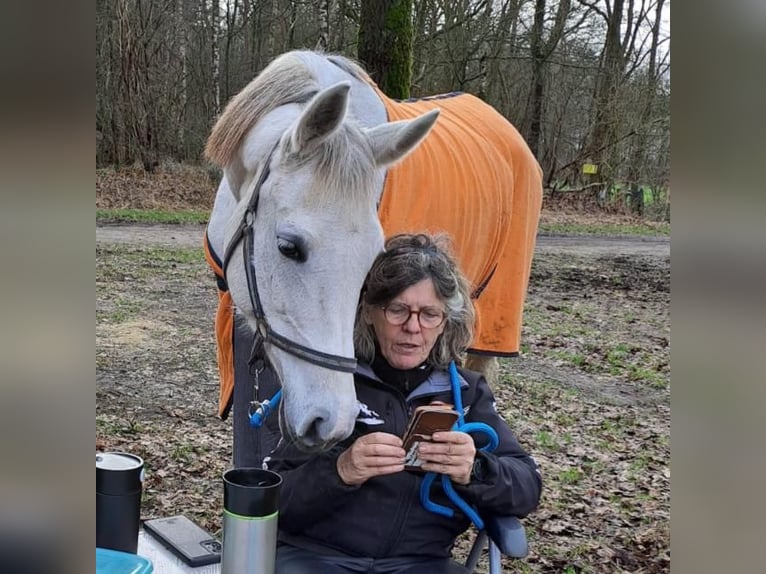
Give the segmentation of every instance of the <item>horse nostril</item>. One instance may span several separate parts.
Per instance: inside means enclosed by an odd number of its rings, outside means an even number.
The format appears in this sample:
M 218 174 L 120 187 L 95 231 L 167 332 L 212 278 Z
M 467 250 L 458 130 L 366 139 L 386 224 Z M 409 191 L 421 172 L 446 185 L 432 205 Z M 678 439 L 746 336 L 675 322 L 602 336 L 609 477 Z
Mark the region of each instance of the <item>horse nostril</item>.
M 313 421 L 307 428 L 305 432 L 302 437 L 303 442 L 308 446 L 314 446 L 319 444 L 322 442 L 321 437 L 319 430 L 319 421 Z
M 283 430 L 295 445 L 300 449 L 307 452 L 320 452 L 328 449 L 351 434 L 356 416 L 357 408 L 352 415 L 346 418 L 339 417 L 337 403 L 330 408 L 312 404 L 309 409 L 297 409 L 298 416 L 291 420 L 289 413 L 285 413 L 285 424 Z
M 322 409 L 306 419 L 302 429 L 298 429 L 298 437 L 303 446 L 310 449 L 323 445 L 328 442 L 332 429 L 331 417 L 329 411 Z

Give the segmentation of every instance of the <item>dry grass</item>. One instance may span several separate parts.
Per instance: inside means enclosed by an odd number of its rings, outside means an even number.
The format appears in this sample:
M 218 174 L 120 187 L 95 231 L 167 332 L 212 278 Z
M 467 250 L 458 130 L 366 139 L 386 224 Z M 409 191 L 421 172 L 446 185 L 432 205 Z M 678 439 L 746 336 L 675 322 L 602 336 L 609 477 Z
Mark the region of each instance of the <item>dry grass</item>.
M 153 173 L 148 173 L 141 167 L 128 167 L 117 170 L 113 168 L 96 169 L 96 209 L 163 209 L 168 210 L 211 209 L 220 174 L 212 170 L 207 170 L 199 167 L 179 164 L 160 165 Z

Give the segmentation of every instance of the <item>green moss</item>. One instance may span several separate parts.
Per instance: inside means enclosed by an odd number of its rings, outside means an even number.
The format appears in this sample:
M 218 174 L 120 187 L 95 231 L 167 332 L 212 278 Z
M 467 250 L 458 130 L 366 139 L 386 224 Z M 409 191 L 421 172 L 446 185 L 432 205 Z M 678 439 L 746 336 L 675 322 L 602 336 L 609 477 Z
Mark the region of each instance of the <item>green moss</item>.
M 410 97 L 410 87 L 412 76 L 412 47 L 414 37 L 412 19 L 412 0 L 397 0 L 391 6 L 385 17 L 385 31 L 391 36 L 390 64 L 382 80 L 381 89 L 392 98 L 405 99 Z

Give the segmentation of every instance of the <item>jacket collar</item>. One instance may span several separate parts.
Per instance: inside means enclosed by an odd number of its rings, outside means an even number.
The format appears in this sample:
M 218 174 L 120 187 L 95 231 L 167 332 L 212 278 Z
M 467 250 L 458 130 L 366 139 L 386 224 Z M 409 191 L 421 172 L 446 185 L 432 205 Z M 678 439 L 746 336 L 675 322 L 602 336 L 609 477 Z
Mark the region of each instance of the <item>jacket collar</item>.
M 406 398 L 406 402 L 425 396 L 446 393 L 451 393 L 452 389 L 448 370 L 434 369 L 428 378 L 413 390 Z M 356 374 L 360 375 L 378 382 L 386 384 L 375 373 L 369 364 L 359 361 L 357 365 Z M 458 372 L 459 383 L 461 389 L 465 389 L 469 387 L 469 382 Z

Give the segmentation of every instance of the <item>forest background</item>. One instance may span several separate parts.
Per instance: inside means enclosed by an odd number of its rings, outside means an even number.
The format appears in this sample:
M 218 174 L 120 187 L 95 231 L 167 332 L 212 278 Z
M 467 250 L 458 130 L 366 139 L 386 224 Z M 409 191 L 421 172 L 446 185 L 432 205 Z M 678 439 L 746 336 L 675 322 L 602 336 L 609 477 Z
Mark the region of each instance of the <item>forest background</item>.
M 669 222 L 670 71 L 669 0 L 305 0 L 98 0 L 96 6 L 97 158 L 97 180 L 100 208 L 126 207 L 124 196 L 116 191 L 110 200 L 110 170 L 140 169 L 149 174 L 173 171 L 181 164 L 209 168 L 212 182 L 221 175 L 203 164 L 202 151 L 206 137 L 221 108 L 275 56 L 293 48 L 321 49 L 359 59 L 387 95 L 397 98 L 417 97 L 454 91 L 471 92 L 494 106 L 520 130 L 543 168 L 548 208 L 563 202 L 637 214 Z

